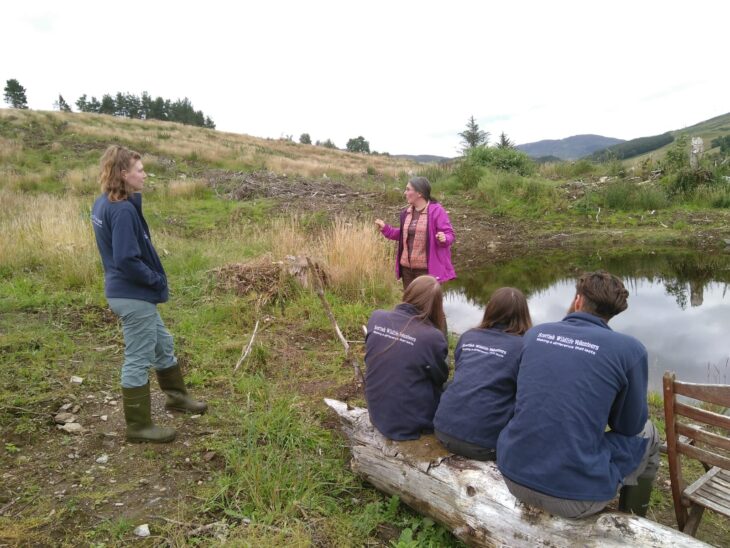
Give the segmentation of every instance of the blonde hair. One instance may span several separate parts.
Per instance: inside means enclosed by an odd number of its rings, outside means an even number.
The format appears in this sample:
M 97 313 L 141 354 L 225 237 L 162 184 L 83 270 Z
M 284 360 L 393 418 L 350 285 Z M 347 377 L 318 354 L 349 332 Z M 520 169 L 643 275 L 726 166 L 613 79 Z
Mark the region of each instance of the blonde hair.
M 130 193 L 122 176 L 122 171 L 127 170 L 131 167 L 134 162 L 141 159 L 141 155 L 136 152 L 119 145 L 111 145 L 105 151 L 100 161 L 101 170 L 99 180 L 102 192 L 107 193 L 110 201 L 114 202 L 127 199 Z

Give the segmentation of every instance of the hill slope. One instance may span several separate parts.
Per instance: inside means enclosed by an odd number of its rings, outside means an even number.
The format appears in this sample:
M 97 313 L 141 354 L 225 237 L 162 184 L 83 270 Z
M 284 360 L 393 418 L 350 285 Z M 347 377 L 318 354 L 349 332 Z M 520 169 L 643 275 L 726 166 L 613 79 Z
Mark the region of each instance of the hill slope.
M 712 140 L 721 136 L 730 135 L 730 112 L 684 128 L 670 131 L 664 134 L 650 137 L 642 137 L 609 147 L 604 150 L 596 151 L 593 155 L 593 159 L 599 160 L 609 155 L 622 159 L 630 159 L 634 160 L 641 159 L 650 154 L 657 156 L 662 156 L 677 137 L 684 135 L 692 137 L 701 137 L 704 142 L 706 152 L 710 150 Z
M 574 160 L 588 155 L 598 150 L 604 149 L 624 141 L 620 139 L 591 134 L 584 135 L 577 135 L 558 140 L 543 140 L 535 142 L 518 145 L 516 148 L 523 151 L 533 158 L 537 158 L 547 156 L 553 156 L 565 160 Z

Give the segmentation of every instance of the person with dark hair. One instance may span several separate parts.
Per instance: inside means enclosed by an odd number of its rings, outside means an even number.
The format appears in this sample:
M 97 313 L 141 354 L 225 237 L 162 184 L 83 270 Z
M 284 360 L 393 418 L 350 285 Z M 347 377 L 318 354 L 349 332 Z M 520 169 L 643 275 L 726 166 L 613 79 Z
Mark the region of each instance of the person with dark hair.
M 515 497 L 523 502 L 564 517 L 579 518 L 597 513 L 611 501 L 621 486 L 619 509 L 645 516 L 658 466 L 658 434 L 648 418 L 647 393 L 648 374 L 647 351 L 643 345 L 633 337 L 613 331 L 608 325 L 610 319 L 626 309 L 628 293 L 620 279 L 603 270 L 582 275 L 576 285 L 576 292 L 567 315 L 562 321 L 535 326 L 525 334 L 517 381 L 517 391 L 514 415 L 500 434 L 497 444 L 497 462 L 509 489 Z
M 456 277 L 451 261 L 451 246 L 456 238 L 446 210 L 431 195 L 431 185 L 426 177 L 412 177 L 407 184 L 404 194 L 408 205 L 401 211 L 399 228 L 388 225 L 381 219 L 376 219 L 375 223 L 386 238 L 398 241 L 395 270 L 397 278 L 402 279 L 404 289 L 418 276 L 427 274 L 436 278 L 439 282 L 443 283 Z
M 365 361 L 366 365 L 365 392 L 371 422 L 386 437 L 393 440 L 404 440 L 417 439 L 423 433 L 433 432 L 433 417 L 439 402 L 443 385 L 448 378 L 446 326 L 442 290 L 437 280 L 431 276 L 420 276 L 413 281 L 404 292 L 403 301 L 391 311 L 377 310 L 370 317 L 367 328 Z
M 481 461 L 495 460 L 498 435 L 512 416 L 514 406 L 517 374 L 522 345 L 522 336 L 532 325 L 526 298 L 520 290 L 504 286 L 494 292 L 485 308 L 483 319 L 478 327 L 468 330 L 460 337 L 455 350 L 455 370 L 453 379 L 442 396 L 434 418 L 435 435 L 450 452 Z
M 165 408 L 186 412 L 201 413 L 206 412 L 207 404 L 192 399 L 187 392 L 180 367 L 174 353 L 173 339 L 162 321 L 156 305 L 168 301 L 168 287 L 167 278 L 159 257 L 152 243 L 148 226 L 143 214 L 141 193 L 146 176 L 140 154 L 118 145 L 108 147 L 101 159 L 101 195 L 93 205 L 91 219 L 104 270 L 105 294 L 110 308 L 121 319 L 125 343 L 124 361 L 121 372 L 121 379 L 127 440 L 131 442 L 170 442 L 176 437 L 175 429 L 155 426 L 151 419 L 151 403 L 148 370 L 150 366 L 154 367 L 161 390 L 167 395 Z

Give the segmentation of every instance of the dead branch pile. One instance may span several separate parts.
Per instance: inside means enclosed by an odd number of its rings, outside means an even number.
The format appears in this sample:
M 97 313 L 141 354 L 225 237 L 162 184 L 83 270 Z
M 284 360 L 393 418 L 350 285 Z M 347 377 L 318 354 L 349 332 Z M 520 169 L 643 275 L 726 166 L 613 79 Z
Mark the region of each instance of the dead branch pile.
M 275 300 L 286 291 L 288 281 L 293 279 L 301 286 L 307 288 L 311 286 L 310 271 L 305 257 L 287 256 L 284 261 L 271 261 L 268 256 L 245 263 L 233 263 L 211 270 L 212 274 L 218 289 L 235 293 L 241 297 L 255 291 L 265 302 Z M 325 285 L 329 284 L 329 276 L 321 263 L 315 262 L 313 267 Z
M 220 170 L 206 172 L 204 176 L 210 186 L 218 196 L 231 200 L 243 201 L 258 198 L 277 198 L 289 202 L 296 203 L 298 208 L 306 207 L 314 202 L 319 210 L 325 203 L 327 209 L 335 210 L 356 197 L 364 197 L 373 196 L 372 193 L 364 193 L 356 191 L 342 183 L 331 179 L 314 180 L 296 176 L 279 175 L 266 170 L 251 172 L 233 172 Z
M 282 263 L 274 263 L 267 259 L 243 263 L 233 263 L 214 269 L 212 273 L 218 288 L 224 291 L 230 291 L 241 297 L 255 291 L 267 301 L 272 299 L 281 292 L 283 284 Z

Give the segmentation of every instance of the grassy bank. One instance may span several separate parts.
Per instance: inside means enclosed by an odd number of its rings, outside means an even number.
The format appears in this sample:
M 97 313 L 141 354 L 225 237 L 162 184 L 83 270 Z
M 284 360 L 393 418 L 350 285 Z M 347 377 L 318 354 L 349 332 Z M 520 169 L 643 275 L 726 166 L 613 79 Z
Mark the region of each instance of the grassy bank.
M 150 523 L 153 544 L 218 544 L 263 546 L 458 545 L 448 532 L 363 483 L 348 470 L 349 451 L 321 400 L 324 396 L 363 402 L 318 297 L 282 273 L 289 255 L 309 255 L 330 275 L 327 296 L 342 330 L 357 354 L 363 349 L 361 327 L 375 308 L 392 306 L 401 294 L 392 274 L 392 247 L 376 233 L 371 222 L 375 215 L 395 219 L 408 170 L 431 177 L 460 234 L 460 252 L 495 258 L 513 242 L 512 255 L 536 250 L 531 241 L 541 234 L 585 233 L 584 241 L 614 237 L 606 229 L 626 231 L 627 239 L 667 241 L 718 233 L 726 211 L 672 205 L 654 213 L 609 208 L 582 210 L 569 192 L 573 179 L 553 179 L 549 174 L 507 175 L 484 168 L 475 187 L 465 188 L 455 168 L 425 168 L 402 162 L 158 122 L 126 121 L 103 116 L 0 111 L 0 231 L 0 430 L 4 444 L 0 449 L 0 542 L 11 544 L 111 546 L 131 542 L 136 525 Z M 194 394 L 209 401 L 212 412 L 197 418 L 165 415 L 159 392 L 153 389 L 156 420 L 179 428 L 178 441 L 159 447 L 128 445 L 122 441 L 123 419 L 119 403 L 119 369 L 123 347 L 118 321 L 106 308 L 101 270 L 87 214 L 96 194 L 96 162 L 111 139 L 141 150 L 149 173 L 144 210 L 171 283 L 171 299 L 160 311 L 176 340 L 178 356 Z M 52 415 L 68 404 L 86 431 L 75 437 L 57 429 Z M 672 525 L 671 499 L 662 481 L 654 499 L 655 518 Z M 709 518 L 699 533 L 719 545 L 730 539 L 726 524 Z M 258 321 L 260 326 L 248 358 L 234 371 Z M 492 257 L 484 248 L 496 234 L 503 236 Z M 710 223 L 692 223 L 697 215 L 707 215 Z M 247 174 L 267 172 L 252 182 Z M 83 377 L 82 384 L 70 383 L 71 376 Z

